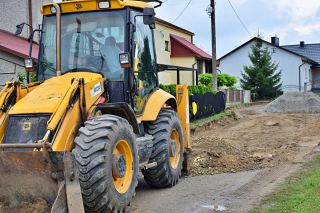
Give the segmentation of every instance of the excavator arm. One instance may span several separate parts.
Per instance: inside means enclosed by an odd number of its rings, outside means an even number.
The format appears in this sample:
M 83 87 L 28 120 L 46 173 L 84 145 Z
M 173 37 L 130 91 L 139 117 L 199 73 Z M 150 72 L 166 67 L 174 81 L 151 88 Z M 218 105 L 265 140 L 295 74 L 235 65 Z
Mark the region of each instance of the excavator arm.
M 9 83 L 7 83 L 4 88 L 0 93 L 0 144 L 2 143 L 4 136 L 6 125 L 7 120 L 8 116 L 8 112 L 10 108 L 13 103 L 10 102 L 15 101 L 14 98 L 15 84 L 11 82 Z

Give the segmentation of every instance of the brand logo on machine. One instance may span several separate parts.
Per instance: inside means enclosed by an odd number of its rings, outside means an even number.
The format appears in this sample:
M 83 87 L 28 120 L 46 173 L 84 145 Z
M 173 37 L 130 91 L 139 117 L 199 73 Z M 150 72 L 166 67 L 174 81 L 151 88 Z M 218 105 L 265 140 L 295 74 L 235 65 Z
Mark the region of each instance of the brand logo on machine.
M 93 97 L 97 95 L 102 92 L 102 87 L 100 82 L 94 85 L 94 87 L 90 90 L 90 94 L 92 98 Z
M 82 5 L 78 3 L 76 5 L 75 3 L 75 8 L 78 10 L 82 8 Z
M 30 122 L 24 122 L 22 126 L 22 130 L 25 131 L 30 131 L 32 126 L 32 123 Z

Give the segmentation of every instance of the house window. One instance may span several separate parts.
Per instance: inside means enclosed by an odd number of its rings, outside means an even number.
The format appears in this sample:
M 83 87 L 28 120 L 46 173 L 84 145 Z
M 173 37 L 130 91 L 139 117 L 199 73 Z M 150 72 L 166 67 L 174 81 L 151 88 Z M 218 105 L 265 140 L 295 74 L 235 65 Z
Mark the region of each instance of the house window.
M 165 51 L 171 52 L 170 51 L 169 45 L 170 45 L 169 41 L 165 41 Z

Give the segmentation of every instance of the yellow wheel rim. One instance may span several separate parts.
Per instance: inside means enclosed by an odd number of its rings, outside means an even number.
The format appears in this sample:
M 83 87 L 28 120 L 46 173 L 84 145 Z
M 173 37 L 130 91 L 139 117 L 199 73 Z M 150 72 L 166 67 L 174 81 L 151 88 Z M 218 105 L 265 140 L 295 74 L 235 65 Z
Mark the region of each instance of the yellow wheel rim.
M 125 158 L 126 164 L 125 175 L 121 178 L 114 178 L 113 176 L 113 183 L 115 188 L 119 193 L 123 194 L 127 192 L 130 187 L 132 181 L 133 173 L 133 156 L 131 148 L 129 144 L 126 140 L 120 140 L 116 145 L 113 151 L 113 155 L 121 155 Z
M 179 165 L 180 161 L 181 149 L 180 139 L 178 131 L 175 129 L 174 129 L 171 134 L 169 143 L 169 149 L 171 149 L 171 147 L 170 146 L 175 145 L 176 149 L 174 154 L 173 156 L 169 154 L 169 159 L 170 165 L 173 169 L 177 169 Z M 170 144 L 173 143 L 175 144 Z

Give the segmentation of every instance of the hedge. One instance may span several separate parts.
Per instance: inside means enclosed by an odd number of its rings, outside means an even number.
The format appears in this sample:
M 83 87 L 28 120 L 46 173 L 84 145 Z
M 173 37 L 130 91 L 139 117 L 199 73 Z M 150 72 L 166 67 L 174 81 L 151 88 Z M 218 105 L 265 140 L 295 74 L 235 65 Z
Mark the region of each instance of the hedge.
M 209 87 L 203 85 L 199 85 L 197 86 L 188 86 L 189 95 L 198 94 L 205 94 L 209 92 L 216 94 L 216 92 L 214 91 Z M 175 96 L 176 94 L 176 84 L 166 85 L 160 84 L 159 88 Z

